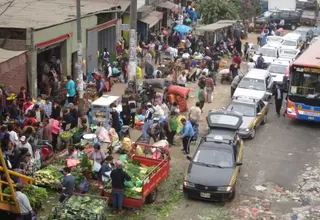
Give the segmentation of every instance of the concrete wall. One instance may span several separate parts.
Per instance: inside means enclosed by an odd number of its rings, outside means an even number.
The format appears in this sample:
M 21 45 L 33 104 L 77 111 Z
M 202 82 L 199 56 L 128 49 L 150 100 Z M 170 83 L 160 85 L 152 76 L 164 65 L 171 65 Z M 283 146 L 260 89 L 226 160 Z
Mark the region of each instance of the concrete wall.
M 18 51 L 22 51 L 27 50 L 26 43 L 26 41 L 24 40 L 8 39 L 6 39 L 0 38 L 0 44 L 1 46 L 4 41 L 5 41 L 5 43 L 3 49 L 7 50 Z
M 66 43 L 62 45 L 62 49 L 61 54 L 62 55 L 61 60 L 63 63 L 64 75 L 70 75 L 71 73 L 72 53 L 77 51 L 77 28 L 76 21 L 72 21 L 67 23 L 66 23 L 55 26 L 40 30 L 36 30 L 33 34 L 34 44 L 36 44 L 44 42 L 72 32 L 72 36 L 66 40 Z M 86 29 L 91 28 L 97 25 L 97 18 L 94 14 L 93 16 L 82 18 L 81 24 L 82 32 L 82 36 L 83 56 L 85 59 L 86 55 L 86 38 L 87 36 Z

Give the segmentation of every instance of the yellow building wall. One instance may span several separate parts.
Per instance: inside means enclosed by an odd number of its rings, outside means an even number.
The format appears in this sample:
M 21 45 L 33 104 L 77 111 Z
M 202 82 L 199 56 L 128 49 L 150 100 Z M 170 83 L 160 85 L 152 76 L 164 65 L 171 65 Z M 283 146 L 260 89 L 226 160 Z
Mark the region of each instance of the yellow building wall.
M 123 22 L 121 23 L 126 24 L 130 24 L 130 15 L 128 14 L 124 14 L 123 17 Z M 123 31 L 123 38 L 127 41 L 125 42 L 129 42 L 129 31 Z
M 72 36 L 66 40 L 65 50 L 64 50 L 66 57 L 66 64 L 64 64 L 64 74 L 71 74 L 72 53 L 77 52 L 77 27 L 76 20 L 61 24 L 51 27 L 40 30 L 36 30 L 33 34 L 34 38 L 34 43 L 36 44 L 44 42 L 72 32 Z M 94 15 L 82 18 L 81 22 L 82 36 L 82 47 L 83 51 L 82 55 L 84 59 L 86 57 L 87 29 L 97 26 L 97 17 Z M 84 71 L 85 73 L 85 68 Z

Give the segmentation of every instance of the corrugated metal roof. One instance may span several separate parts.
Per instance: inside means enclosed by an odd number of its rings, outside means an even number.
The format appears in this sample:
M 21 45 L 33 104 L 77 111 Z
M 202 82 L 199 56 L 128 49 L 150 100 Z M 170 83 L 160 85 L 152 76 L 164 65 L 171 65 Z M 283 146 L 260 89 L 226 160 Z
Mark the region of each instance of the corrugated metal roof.
M 237 21 L 235 20 L 222 20 L 218 21 L 218 22 L 203 26 L 196 28 L 197 31 L 215 31 L 220 29 L 226 27 L 234 25 Z
M 51 26 L 70 21 L 76 19 L 76 1 L 66 0 L 11 0 L 14 1 L 9 7 L 10 1 L 6 0 L 0 0 L 0 12 L 5 11 L 0 17 L 0 27 L 11 28 L 33 28 L 38 29 Z M 111 8 L 117 6 L 121 6 L 121 11 L 124 11 L 130 4 L 130 0 L 81 0 L 81 12 L 82 16 L 93 14 L 104 11 L 107 11 Z
M 155 24 L 163 18 L 163 13 L 161 12 L 156 11 L 152 11 L 151 13 L 144 17 L 145 18 L 140 19 L 140 21 L 145 23 L 148 24 L 149 24 L 149 28 L 153 27 Z
M 24 53 L 26 53 L 26 51 L 15 51 L 5 50 L 0 48 L 0 64 L 5 62 Z
M 156 6 L 159 7 L 166 8 L 172 10 L 170 9 L 178 8 L 178 5 L 169 1 L 165 1 L 167 2 L 163 2 Z

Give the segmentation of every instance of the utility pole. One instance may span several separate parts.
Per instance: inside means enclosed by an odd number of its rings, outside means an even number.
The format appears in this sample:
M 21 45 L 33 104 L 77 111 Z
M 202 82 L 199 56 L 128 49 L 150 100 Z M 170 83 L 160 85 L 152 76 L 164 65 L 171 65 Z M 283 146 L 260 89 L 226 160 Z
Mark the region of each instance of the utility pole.
M 81 0 L 76 0 L 76 4 L 77 24 L 77 59 L 78 66 L 77 64 L 78 80 L 78 87 L 79 99 L 78 108 L 81 118 L 84 114 L 84 109 L 83 90 L 83 73 L 82 50 L 82 41 L 81 22 Z
M 128 76 L 129 81 L 129 85 L 133 83 L 134 89 L 135 92 L 136 90 L 136 74 L 137 58 L 136 54 L 137 40 L 137 31 L 136 33 L 137 25 L 137 0 L 131 0 L 130 9 L 130 19 L 129 46 L 129 78 Z

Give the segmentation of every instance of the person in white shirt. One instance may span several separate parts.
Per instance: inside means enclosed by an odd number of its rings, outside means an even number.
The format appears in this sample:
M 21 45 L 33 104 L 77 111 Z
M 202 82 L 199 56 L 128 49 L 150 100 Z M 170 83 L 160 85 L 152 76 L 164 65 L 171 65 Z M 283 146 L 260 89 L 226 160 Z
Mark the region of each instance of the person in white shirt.
M 19 138 L 17 134 L 13 129 L 14 129 L 13 124 L 9 124 L 8 127 L 8 132 L 10 136 L 10 140 L 16 147 L 19 143 Z
M 187 51 L 187 49 L 182 55 L 182 59 L 189 59 L 190 57 L 190 55 Z
M 197 102 L 196 105 L 191 107 L 189 113 L 189 119 L 191 123 L 197 125 L 199 124 L 201 115 L 200 102 Z
M 279 28 L 283 28 L 283 27 L 285 24 L 285 22 L 283 18 L 282 17 L 279 23 Z
M 20 143 L 18 145 L 18 149 L 23 148 L 27 148 L 29 153 L 30 153 L 31 157 L 34 158 L 34 156 L 33 152 L 32 147 L 26 138 L 26 136 L 22 136 L 20 139 Z
M 248 72 L 249 72 L 253 69 L 255 68 L 255 63 L 253 59 L 251 58 L 250 57 L 248 64 L 247 62 Z
M 187 80 L 186 73 L 183 71 L 179 76 L 177 80 L 177 84 L 180 86 L 185 87 L 186 85 Z
M 30 202 L 27 196 L 22 192 L 24 188 L 24 186 L 22 183 L 18 183 L 16 186 L 16 193 L 15 191 L 16 196 L 16 200 L 17 200 L 19 204 L 20 214 L 19 219 L 32 219 L 32 208 L 30 204 Z

